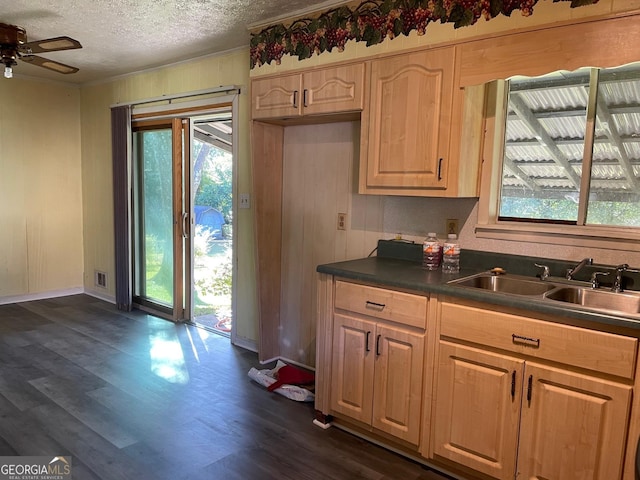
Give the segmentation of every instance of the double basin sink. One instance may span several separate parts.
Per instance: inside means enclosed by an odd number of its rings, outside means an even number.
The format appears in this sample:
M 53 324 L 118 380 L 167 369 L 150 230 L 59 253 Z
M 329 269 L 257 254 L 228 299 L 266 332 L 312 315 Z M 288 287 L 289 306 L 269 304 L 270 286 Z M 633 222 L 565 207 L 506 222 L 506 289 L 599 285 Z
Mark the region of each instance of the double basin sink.
M 510 274 L 496 275 L 487 272 L 450 281 L 447 284 L 461 287 L 479 289 L 492 292 L 536 298 L 546 301 L 567 304 L 596 312 L 605 312 L 611 314 L 640 318 L 640 292 L 628 291 L 618 293 L 602 288 L 598 288 L 566 282 L 549 280 L 543 280 Z

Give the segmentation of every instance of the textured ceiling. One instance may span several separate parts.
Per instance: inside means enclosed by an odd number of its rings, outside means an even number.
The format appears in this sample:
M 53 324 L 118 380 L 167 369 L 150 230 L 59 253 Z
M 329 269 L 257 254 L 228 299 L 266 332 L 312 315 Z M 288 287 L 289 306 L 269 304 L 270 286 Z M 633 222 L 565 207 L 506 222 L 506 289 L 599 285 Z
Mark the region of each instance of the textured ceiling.
M 52 52 L 42 56 L 80 68 L 80 72 L 71 75 L 63 75 L 21 62 L 13 69 L 16 76 L 25 75 L 80 84 L 163 65 L 248 45 L 250 36 L 247 26 L 290 15 L 295 16 L 313 10 L 323 10 L 344 2 L 332 0 L 57 0 L 6 0 L 0 7 L 0 22 L 21 26 L 26 29 L 29 41 L 65 35 L 77 40 L 84 46 L 80 50 Z M 0 77 L 0 81 L 9 81 Z

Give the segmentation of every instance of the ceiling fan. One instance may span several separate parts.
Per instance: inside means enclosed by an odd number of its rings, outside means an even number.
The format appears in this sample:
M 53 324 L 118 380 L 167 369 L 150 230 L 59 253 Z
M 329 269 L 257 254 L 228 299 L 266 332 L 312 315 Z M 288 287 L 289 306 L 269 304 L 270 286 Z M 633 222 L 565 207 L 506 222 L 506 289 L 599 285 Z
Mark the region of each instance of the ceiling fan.
M 71 74 L 77 72 L 78 68 L 35 55 L 36 53 L 50 52 L 82 48 L 82 46 L 77 40 L 64 36 L 35 41 L 31 42 L 27 42 L 27 35 L 25 29 L 18 26 L 0 23 L 0 55 L 2 64 L 4 64 L 4 78 L 11 78 L 13 75 L 13 66 L 17 65 L 17 59 L 25 62 L 64 74 Z

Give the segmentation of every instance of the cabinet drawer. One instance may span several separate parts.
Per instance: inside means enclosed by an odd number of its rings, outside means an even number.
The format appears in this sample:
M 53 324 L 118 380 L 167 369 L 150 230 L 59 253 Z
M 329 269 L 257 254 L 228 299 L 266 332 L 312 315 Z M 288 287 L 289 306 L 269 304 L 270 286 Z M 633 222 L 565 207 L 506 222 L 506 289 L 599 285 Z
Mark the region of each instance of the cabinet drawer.
M 629 337 L 537 320 L 499 312 L 443 302 L 441 306 L 441 336 L 458 339 L 552 361 L 631 379 L 634 375 L 634 370 L 637 347 L 637 339 Z
M 336 281 L 335 292 L 335 308 L 341 309 L 407 325 L 420 328 L 426 328 L 427 305 L 427 297 L 380 288 L 340 281 Z

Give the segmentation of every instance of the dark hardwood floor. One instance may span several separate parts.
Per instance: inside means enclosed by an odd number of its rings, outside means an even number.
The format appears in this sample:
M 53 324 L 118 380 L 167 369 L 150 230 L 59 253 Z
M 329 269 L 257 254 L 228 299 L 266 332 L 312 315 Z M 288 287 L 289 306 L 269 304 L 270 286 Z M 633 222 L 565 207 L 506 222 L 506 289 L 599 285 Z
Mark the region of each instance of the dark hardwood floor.
M 269 392 L 249 379 L 247 372 L 253 366 L 260 369 L 256 354 L 230 345 L 229 339 L 193 326 L 173 324 L 138 311 L 128 313 L 118 312 L 113 305 L 85 295 L 0 306 L 0 455 L 71 456 L 75 480 L 108 479 L 267 479 L 375 479 L 432 480 L 445 479 L 429 469 L 335 428 L 323 430 L 312 424 L 314 406 L 293 401 Z

